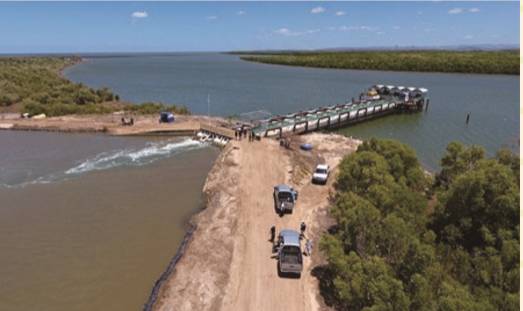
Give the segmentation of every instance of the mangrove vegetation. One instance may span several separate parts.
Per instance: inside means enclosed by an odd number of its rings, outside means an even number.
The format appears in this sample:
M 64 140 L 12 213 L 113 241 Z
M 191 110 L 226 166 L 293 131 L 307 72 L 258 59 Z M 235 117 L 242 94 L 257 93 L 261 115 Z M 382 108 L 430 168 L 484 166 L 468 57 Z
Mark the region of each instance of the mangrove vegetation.
M 350 51 L 328 52 L 231 52 L 235 54 L 253 55 L 251 56 L 242 56 L 241 60 L 252 61 L 269 64 L 309 67 L 340 69 L 395 71 L 437 72 L 452 73 L 485 74 L 498 74 L 519 75 L 520 67 L 520 55 L 519 50 L 489 51 L 472 51 L 405 50 L 401 51 Z
M 397 141 L 372 138 L 361 145 L 355 152 L 344 157 L 340 163 L 331 213 L 338 225 L 321 239 L 320 248 L 327 256 L 327 276 L 319 286 L 329 304 L 341 310 L 518 310 L 520 289 L 519 232 L 519 210 L 520 194 L 519 179 L 520 161 L 518 155 L 505 149 L 499 151 L 495 158 L 485 159 L 485 149 L 477 146 L 466 148 L 456 142 L 449 143 L 441 163 L 442 169 L 431 179 L 421 170 L 419 161 L 410 147 Z
M 123 110 L 138 114 L 144 114 L 157 113 L 163 110 L 167 110 L 177 114 L 191 114 L 186 106 L 166 105 L 159 103 L 146 102 L 139 105 L 121 102 L 119 95 L 110 92 L 108 86 L 102 86 L 97 89 L 90 88 L 81 83 L 74 83 L 61 75 L 62 69 L 80 63 L 83 59 L 77 55 L 69 58 L 61 57 L 12 57 L 0 58 L 0 107 L 7 107 L 21 103 L 20 114 L 26 113 L 30 116 L 42 114 L 49 116 L 58 116 L 72 114 L 103 114 Z

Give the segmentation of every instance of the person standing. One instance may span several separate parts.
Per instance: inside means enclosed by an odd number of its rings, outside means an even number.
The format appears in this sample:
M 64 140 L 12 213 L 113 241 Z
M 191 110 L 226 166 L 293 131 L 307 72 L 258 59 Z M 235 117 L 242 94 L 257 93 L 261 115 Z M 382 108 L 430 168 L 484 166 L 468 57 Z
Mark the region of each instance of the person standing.
M 235 130 L 235 140 L 238 140 L 238 132 L 239 131 Z
M 274 243 L 275 237 L 275 226 L 273 226 L 270 228 L 271 236 L 270 240 L 273 244 Z
M 308 239 L 310 240 L 307 240 L 306 245 L 307 254 L 310 258 L 312 247 L 312 239 Z
M 300 225 L 300 229 L 301 233 L 300 236 L 305 237 L 306 228 L 306 224 L 304 220 L 303 219 Z

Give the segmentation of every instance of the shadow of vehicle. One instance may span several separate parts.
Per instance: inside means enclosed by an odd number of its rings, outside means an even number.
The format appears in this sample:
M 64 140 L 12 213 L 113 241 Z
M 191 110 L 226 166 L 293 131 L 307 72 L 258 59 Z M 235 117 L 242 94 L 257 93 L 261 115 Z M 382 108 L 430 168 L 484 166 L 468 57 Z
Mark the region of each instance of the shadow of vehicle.
M 311 178 L 311 183 L 315 185 L 325 185 L 327 184 L 327 180 L 326 180 L 322 182 L 318 181 L 313 178 Z

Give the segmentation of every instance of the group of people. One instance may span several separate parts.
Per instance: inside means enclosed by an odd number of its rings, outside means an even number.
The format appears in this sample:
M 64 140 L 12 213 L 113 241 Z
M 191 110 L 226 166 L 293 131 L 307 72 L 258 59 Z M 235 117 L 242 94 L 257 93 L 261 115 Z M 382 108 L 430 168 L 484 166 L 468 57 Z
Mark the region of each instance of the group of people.
M 239 130 L 236 130 L 235 133 L 235 140 L 241 140 L 243 135 L 243 138 L 247 138 L 248 136 L 249 142 L 251 142 L 255 140 L 255 133 L 251 131 L 249 132 L 245 129 L 243 127 Z
M 309 257 L 311 255 L 312 245 L 313 240 L 309 238 L 308 237 L 305 245 L 306 251 L 306 253 Z M 300 223 L 300 239 L 302 239 L 306 237 L 305 235 L 307 226 L 304 220 Z M 271 237 L 270 236 L 270 240 L 274 245 L 275 238 L 276 226 L 272 226 L 270 229 Z

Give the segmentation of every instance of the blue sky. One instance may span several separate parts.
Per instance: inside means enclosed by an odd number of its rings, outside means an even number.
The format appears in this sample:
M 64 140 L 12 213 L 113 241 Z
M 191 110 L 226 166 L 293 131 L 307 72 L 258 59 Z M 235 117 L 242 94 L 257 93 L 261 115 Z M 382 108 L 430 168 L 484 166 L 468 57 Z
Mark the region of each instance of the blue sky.
M 296 1 L 292 2 L 264 1 L 201 2 L 197 1 L 153 2 L 15 2 L 0 2 L 0 54 L 21 53 L 138 52 L 219 51 L 275 49 L 318 49 L 344 47 L 362 47 L 385 46 L 389 47 L 491 44 L 520 44 L 520 2 L 447 1 L 367 2 L 346 1 L 324 2 Z

